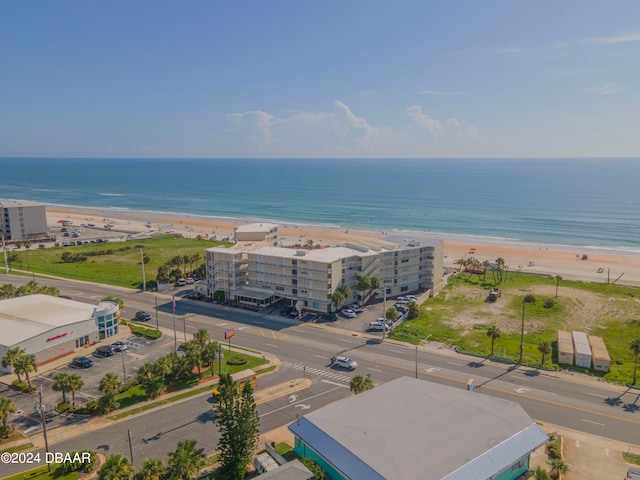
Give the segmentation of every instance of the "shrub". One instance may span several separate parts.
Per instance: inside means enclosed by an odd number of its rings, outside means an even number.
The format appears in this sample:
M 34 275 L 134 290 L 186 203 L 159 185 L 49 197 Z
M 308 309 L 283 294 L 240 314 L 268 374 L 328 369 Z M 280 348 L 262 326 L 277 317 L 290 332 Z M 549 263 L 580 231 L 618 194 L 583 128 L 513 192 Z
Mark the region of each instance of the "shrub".
M 247 363 L 247 360 L 243 358 L 235 356 L 232 356 L 225 362 L 229 365 L 243 365 Z
M 554 299 L 545 299 L 543 302 L 543 307 L 548 309 L 554 307 L 556 303 Z

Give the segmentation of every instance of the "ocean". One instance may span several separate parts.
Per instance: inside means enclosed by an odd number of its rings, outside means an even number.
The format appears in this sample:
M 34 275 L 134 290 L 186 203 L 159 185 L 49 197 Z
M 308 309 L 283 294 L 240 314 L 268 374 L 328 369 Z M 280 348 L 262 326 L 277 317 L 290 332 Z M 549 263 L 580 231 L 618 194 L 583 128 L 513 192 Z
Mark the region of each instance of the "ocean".
M 241 159 L 152 159 L 0 158 L 0 198 L 34 200 L 53 205 L 194 215 L 382 231 L 407 231 L 431 232 L 485 238 L 490 241 L 518 241 L 554 245 L 581 246 L 640 252 L 640 159 Z

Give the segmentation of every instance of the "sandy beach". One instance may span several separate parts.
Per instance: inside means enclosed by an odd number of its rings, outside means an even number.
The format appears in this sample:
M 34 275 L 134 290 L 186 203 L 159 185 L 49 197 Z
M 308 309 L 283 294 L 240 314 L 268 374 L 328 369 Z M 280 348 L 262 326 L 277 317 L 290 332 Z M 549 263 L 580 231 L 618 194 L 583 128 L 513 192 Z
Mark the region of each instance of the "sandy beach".
M 279 238 L 285 245 L 302 244 L 310 240 L 323 246 L 341 245 L 348 241 L 366 240 L 373 238 L 384 238 L 390 233 L 412 240 L 427 240 L 440 239 L 445 242 L 445 267 L 456 268 L 455 260 L 471 256 L 481 261 L 494 261 L 499 257 L 503 258 L 511 271 L 516 271 L 549 275 L 559 275 L 566 279 L 583 280 L 604 283 L 614 283 L 624 285 L 640 286 L 640 254 L 603 249 L 547 245 L 506 241 L 499 242 L 480 237 L 476 238 L 422 232 L 372 232 L 353 229 L 321 228 L 287 224 L 280 224 L 279 229 Z M 154 231 L 179 233 L 186 237 L 197 237 L 208 238 L 214 235 L 219 239 L 233 236 L 234 228 L 250 222 L 241 220 L 170 215 L 149 214 L 142 212 L 63 208 L 47 206 L 47 223 L 54 229 L 62 219 L 72 220 L 76 224 L 94 224 L 98 229 L 110 224 L 111 231 L 134 234 Z

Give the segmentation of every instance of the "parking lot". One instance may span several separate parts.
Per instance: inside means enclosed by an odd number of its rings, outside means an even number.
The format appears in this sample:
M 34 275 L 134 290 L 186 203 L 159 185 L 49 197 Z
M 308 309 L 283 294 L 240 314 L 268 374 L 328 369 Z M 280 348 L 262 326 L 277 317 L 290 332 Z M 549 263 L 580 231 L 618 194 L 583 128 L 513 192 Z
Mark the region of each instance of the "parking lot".
M 97 348 L 109 344 L 103 341 L 98 345 L 93 345 L 57 361 L 55 368 L 43 374 L 36 374 L 31 377 L 31 384 L 38 389 L 42 385 L 43 402 L 46 410 L 48 428 L 51 421 L 51 428 L 72 422 L 71 417 L 56 414 L 55 408 L 62 400 L 62 393 L 53 391 L 52 386 L 54 376 L 60 372 L 79 375 L 82 379 L 84 384 L 80 391 L 75 394 L 76 405 L 82 405 L 91 400 L 95 400 L 100 397 L 99 384 L 105 374 L 111 372 L 116 374 L 121 381 L 135 377 L 139 368 L 146 362 L 153 362 L 159 357 L 167 354 L 174 350 L 174 340 L 164 337 L 157 340 L 151 340 L 141 337 L 122 334 L 108 339 L 112 342 L 119 340 L 123 341 L 127 346 L 126 350 L 109 356 L 101 356 L 94 353 Z M 40 428 L 39 422 L 41 417 L 36 413 L 39 402 L 38 394 L 26 394 L 15 391 L 4 385 L 0 385 L 0 395 L 9 397 L 13 400 L 19 413 L 14 420 L 19 430 L 27 433 Z M 73 359 L 78 356 L 84 356 L 92 360 L 93 364 L 90 368 L 81 368 L 73 365 Z M 71 403 L 71 394 L 67 393 L 67 401 Z M 72 421 L 81 421 L 76 419 Z

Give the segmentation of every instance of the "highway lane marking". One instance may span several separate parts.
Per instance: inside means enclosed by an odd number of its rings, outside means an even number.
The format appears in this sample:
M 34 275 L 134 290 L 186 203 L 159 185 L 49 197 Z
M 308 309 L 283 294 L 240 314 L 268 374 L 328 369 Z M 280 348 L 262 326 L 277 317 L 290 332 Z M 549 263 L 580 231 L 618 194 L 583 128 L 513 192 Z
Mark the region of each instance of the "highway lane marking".
M 313 356 L 317 358 L 326 359 L 326 357 L 324 356 L 319 355 L 315 354 Z
M 461 366 L 463 365 L 458 363 L 447 361 L 445 362 L 448 364 L 457 366 Z
M 586 394 L 594 396 L 601 398 L 603 396 L 600 394 L 598 394 L 590 392 L 586 392 Z
M 337 387 L 327 391 L 302 399 L 301 399 L 295 403 L 299 404 L 303 402 L 307 402 L 312 399 L 332 392 L 338 390 Z M 284 406 L 265 413 L 259 416 L 261 418 L 271 414 L 290 407 L 296 405 L 290 404 L 283 405 Z M 341 385 L 338 387 L 347 388 Z
M 372 370 L 378 372 L 385 372 L 382 370 L 370 367 L 367 368 L 370 370 Z
M 392 349 L 389 349 L 390 352 L 404 354 L 405 352 Z
M 339 340 L 347 343 L 351 343 L 350 344 L 352 343 L 351 340 L 342 338 L 337 339 Z
M 583 412 L 598 416 L 609 418 L 629 423 L 640 425 L 640 420 L 629 419 L 611 414 L 603 413 L 581 407 L 571 405 L 552 400 L 536 397 L 534 396 L 487 385 L 483 385 L 475 388 L 491 390 L 515 396 L 529 399 L 535 401 Z M 453 378 L 448 376 L 434 373 L 425 373 L 421 372 L 421 374 L 459 383 L 466 385 L 467 380 Z M 406 371 L 415 372 L 415 368 L 403 367 L 403 366 L 377 361 L 376 363 Z
M 338 383 L 327 380 L 321 379 L 323 380 L 319 380 L 322 382 L 333 385 L 343 388 L 350 388 L 345 385 L 339 384 Z
M 593 421 L 586 419 L 581 419 L 582 421 L 597 425 L 602 426 L 603 426 L 604 428 L 605 424 Z
M 275 348 L 279 348 L 279 346 L 277 345 L 266 343 L 265 344 L 265 345 Z

